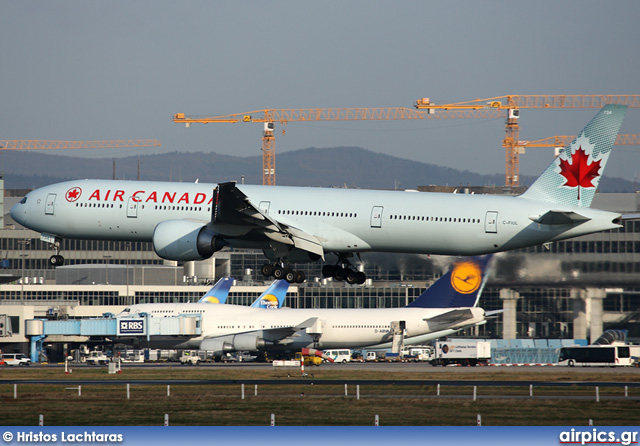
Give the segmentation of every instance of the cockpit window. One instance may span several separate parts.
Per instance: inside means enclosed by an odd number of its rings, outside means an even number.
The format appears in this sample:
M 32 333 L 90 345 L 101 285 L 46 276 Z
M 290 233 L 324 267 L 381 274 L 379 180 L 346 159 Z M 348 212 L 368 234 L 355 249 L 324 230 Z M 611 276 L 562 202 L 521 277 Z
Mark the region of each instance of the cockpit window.
M 20 202 L 20 204 L 25 204 L 27 201 L 27 197 L 25 196 Z

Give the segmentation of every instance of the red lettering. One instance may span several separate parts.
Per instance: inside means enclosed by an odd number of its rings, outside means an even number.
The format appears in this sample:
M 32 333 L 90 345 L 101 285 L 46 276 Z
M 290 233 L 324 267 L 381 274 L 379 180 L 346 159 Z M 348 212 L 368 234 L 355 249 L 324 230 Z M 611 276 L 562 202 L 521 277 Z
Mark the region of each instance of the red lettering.
M 99 190 L 95 190 L 88 199 L 89 200 L 94 199 L 94 198 L 99 201 L 100 199 L 100 192 Z
M 137 191 L 133 193 L 132 198 L 134 202 L 140 202 L 141 200 L 140 198 L 136 196 L 136 195 L 140 193 L 144 193 L 146 191 Z
M 146 202 L 153 201 L 157 203 L 157 192 L 155 191 L 151 193 L 146 200 Z
M 210 198 L 207 204 L 210 205 L 211 205 L 213 201 L 213 197 L 211 198 Z
M 205 201 L 206 197 L 206 195 L 202 193 L 197 193 L 194 199 L 194 204 L 201 204 Z
M 109 197 L 111 191 L 109 190 L 108 190 L 104 199 L 104 201 L 107 201 Z
M 184 193 L 178 201 L 178 203 L 182 202 L 183 201 L 189 204 L 189 198 L 188 193 Z
M 113 199 L 113 201 L 116 201 L 116 199 L 120 199 L 120 201 L 124 202 L 123 198 L 123 194 L 124 196 L 125 191 L 121 190 L 116 190 Z
M 173 203 L 175 198 L 176 192 L 175 192 L 171 195 L 167 192 L 165 192 L 162 200 L 163 204 L 165 202 L 165 198 L 169 203 Z

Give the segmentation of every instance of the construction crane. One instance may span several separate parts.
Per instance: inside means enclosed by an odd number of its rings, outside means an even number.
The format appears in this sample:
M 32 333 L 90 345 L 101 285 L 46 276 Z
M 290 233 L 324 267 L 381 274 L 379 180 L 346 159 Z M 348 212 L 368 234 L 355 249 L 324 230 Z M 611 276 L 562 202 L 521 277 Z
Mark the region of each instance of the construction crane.
M 185 124 L 188 128 L 192 123 L 238 123 L 242 122 L 255 123 L 264 123 L 264 128 L 262 140 L 263 162 L 263 185 L 275 185 L 275 139 L 274 132 L 276 123 L 284 125 L 290 122 L 333 121 L 368 121 L 414 119 L 437 119 L 471 117 L 484 118 L 498 118 L 503 116 L 503 112 L 494 108 L 480 108 L 473 110 L 455 110 L 443 111 L 436 114 L 424 111 L 403 107 L 391 107 L 387 108 L 327 108 L 305 109 L 264 109 L 243 113 L 209 117 L 195 116 L 189 116 L 179 112 L 173 116 L 173 122 Z
M 78 149 L 101 148 L 136 147 L 157 146 L 161 146 L 160 141 L 153 139 L 140 139 L 138 140 L 83 141 L 68 141 L 46 140 L 0 140 L 0 150 L 34 150 L 57 149 Z
M 416 109 L 424 109 L 433 114 L 455 110 L 475 112 L 485 109 L 506 110 L 506 134 L 502 144 L 506 152 L 505 175 L 505 186 L 519 186 L 519 155 L 523 153 L 523 145 L 519 139 L 519 126 L 518 121 L 521 109 L 572 108 L 600 108 L 607 104 L 620 104 L 635 107 L 640 107 L 640 95 L 508 95 L 496 97 L 448 104 L 432 104 L 428 98 L 419 99 L 415 105 Z M 463 117 L 475 117 L 471 114 Z

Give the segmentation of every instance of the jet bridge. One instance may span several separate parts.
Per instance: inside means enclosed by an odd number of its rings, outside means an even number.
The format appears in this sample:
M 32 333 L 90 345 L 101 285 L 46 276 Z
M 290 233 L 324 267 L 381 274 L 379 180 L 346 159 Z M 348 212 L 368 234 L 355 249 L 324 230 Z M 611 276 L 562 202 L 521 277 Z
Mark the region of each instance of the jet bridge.
M 151 341 L 153 337 L 178 336 L 188 338 L 200 336 L 202 331 L 202 316 L 198 314 L 193 314 L 152 318 L 148 313 L 140 313 L 139 315 L 131 316 L 115 317 L 111 314 L 106 314 L 101 318 L 90 318 L 59 320 L 33 319 L 26 321 L 26 334 L 30 339 L 30 354 L 32 362 L 38 362 L 44 340 L 54 338 L 63 342 L 66 337 L 74 337 L 78 336 L 89 337 L 109 337 L 114 338 L 123 337 Z

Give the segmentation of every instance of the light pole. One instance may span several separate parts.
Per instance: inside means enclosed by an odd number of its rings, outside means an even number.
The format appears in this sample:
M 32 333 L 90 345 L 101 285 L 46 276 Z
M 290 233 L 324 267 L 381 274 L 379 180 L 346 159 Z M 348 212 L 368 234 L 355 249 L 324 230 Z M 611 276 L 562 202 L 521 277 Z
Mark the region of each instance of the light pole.
M 27 239 L 21 239 L 23 240 L 18 240 L 19 245 L 20 243 L 21 249 L 21 255 L 20 253 L 21 261 L 21 296 L 20 294 L 21 300 L 21 305 L 24 305 L 24 283 L 25 279 L 24 274 L 24 262 L 26 255 L 25 253 L 24 255 L 24 249 L 25 245 L 29 245 L 31 240 Z

